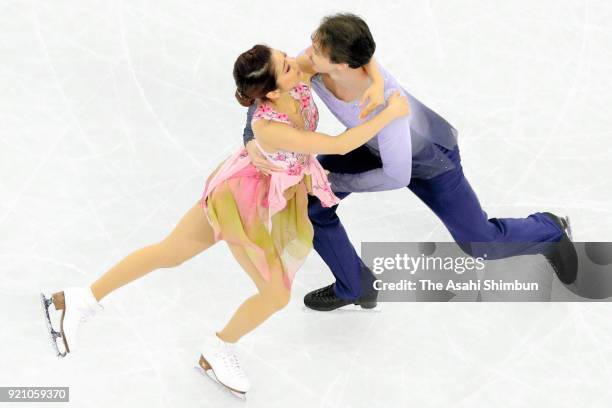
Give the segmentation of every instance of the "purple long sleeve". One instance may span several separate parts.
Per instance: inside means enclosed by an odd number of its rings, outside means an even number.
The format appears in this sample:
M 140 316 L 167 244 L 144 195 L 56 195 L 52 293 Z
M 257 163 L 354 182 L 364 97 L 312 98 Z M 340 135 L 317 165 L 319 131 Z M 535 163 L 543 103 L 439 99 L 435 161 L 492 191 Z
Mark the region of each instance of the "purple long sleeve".
M 435 177 L 455 166 L 439 148 L 453 149 L 457 143 L 457 130 L 443 118 L 404 89 L 395 78 L 378 63 L 378 68 L 384 80 L 385 100 L 396 90 L 409 99 L 410 114 L 392 122 L 364 145 L 381 158 L 382 168 L 355 174 L 330 173 L 328 177 L 332 185 L 332 189 L 337 192 L 358 192 L 391 190 L 407 187 L 412 177 L 425 178 Z M 352 128 L 363 122 L 359 118 L 360 111 L 359 100 L 348 102 L 337 99 L 324 85 L 321 75 L 317 74 L 312 79 L 312 88 L 338 120 L 347 128 Z M 380 107 L 372 115 L 384 108 Z
M 410 183 L 412 164 L 412 147 L 410 119 L 411 115 L 394 120 L 365 145 L 381 158 L 382 167 L 357 174 L 330 173 L 328 177 L 334 192 L 368 192 L 391 190 L 406 187 Z M 312 81 L 312 86 L 315 91 L 338 120 L 348 128 L 352 128 L 363 122 L 359 119 L 360 109 L 358 101 L 346 102 L 337 99 L 325 86 L 317 74 Z M 385 75 L 385 99 L 398 89 L 403 95 L 405 91 Z M 384 107 L 378 107 L 369 117 L 377 114 Z
M 356 174 L 330 173 L 328 177 L 334 192 L 368 192 L 391 190 L 406 187 L 410 183 L 412 162 L 412 148 L 409 116 L 394 120 L 377 134 L 376 139 L 365 144 L 380 155 L 383 167 Z M 394 91 L 392 89 L 385 92 L 386 96 Z M 382 109 L 380 107 L 373 115 Z

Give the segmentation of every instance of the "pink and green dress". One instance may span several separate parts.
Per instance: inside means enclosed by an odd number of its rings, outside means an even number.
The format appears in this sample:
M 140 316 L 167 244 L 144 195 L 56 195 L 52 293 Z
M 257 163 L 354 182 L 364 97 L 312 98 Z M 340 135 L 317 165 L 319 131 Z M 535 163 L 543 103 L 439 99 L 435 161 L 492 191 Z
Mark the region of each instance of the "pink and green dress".
M 273 172 L 271 176 L 260 174 L 252 164 L 245 147 L 241 148 L 222 163 L 207 179 L 200 203 L 215 233 L 215 239 L 242 246 L 265 280 L 270 281 L 272 267 L 282 266 L 285 285 L 290 290 L 296 271 L 303 263 L 311 249 L 314 231 L 308 216 L 308 193 L 317 196 L 325 207 L 333 206 L 340 201 L 332 192 L 324 170 L 314 155 L 283 151 L 272 153 L 265 152 L 255 139 L 255 143 L 265 157 L 272 163 L 283 167 L 284 171 Z M 318 121 L 318 112 L 308 85 L 301 82 L 290 91 L 290 95 L 300 102 L 300 110 L 306 130 L 315 131 Z M 259 120 L 273 120 L 295 127 L 286 114 L 275 111 L 269 103 L 263 101 L 253 114 L 252 122 Z

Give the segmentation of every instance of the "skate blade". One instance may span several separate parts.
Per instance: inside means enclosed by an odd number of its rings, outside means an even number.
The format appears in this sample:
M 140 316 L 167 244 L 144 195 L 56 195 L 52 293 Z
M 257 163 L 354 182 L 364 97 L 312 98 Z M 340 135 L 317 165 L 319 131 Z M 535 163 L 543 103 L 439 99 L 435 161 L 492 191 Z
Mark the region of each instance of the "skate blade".
M 212 369 L 205 370 L 205 369 L 198 365 L 193 367 L 203 375 L 207 377 L 227 391 L 234 396 L 246 402 L 246 393 L 239 392 L 231 389 L 227 387 L 218 380 Z
M 382 312 L 380 304 L 378 304 L 373 308 L 364 308 L 359 305 L 351 304 L 329 311 L 319 311 L 312 309 L 308 308 L 307 306 L 303 306 L 303 310 L 308 313 L 378 313 Z
M 44 293 L 40 293 L 40 299 L 44 315 L 46 326 L 47 332 L 51 341 L 51 344 L 58 358 L 64 358 L 67 354 L 65 349 L 60 350 L 58 344 L 57 339 L 62 337 L 61 333 L 57 331 L 53 328 L 49 314 L 49 307 L 52 303 L 52 300 L 46 297 Z M 63 340 L 62 343 L 63 346 Z

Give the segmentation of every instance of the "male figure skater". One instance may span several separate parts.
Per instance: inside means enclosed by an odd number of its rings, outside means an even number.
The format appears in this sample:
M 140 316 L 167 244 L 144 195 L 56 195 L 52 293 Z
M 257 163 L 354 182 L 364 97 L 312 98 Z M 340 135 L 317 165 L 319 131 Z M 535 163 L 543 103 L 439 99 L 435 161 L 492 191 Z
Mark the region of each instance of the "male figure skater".
M 335 195 L 343 199 L 353 192 L 373 192 L 397 189 L 406 187 L 415 194 L 438 216 L 463 251 L 472 256 L 485 256 L 488 260 L 528 254 L 541 254 L 546 257 L 563 283 L 570 285 L 576 278 L 577 256 L 572 243 L 569 219 L 547 212 L 537 212 L 525 218 L 489 218 L 483 210 L 462 169 L 456 129 L 445 120 L 406 91 L 391 74 L 378 64 L 384 83 L 385 100 L 395 89 L 407 96 L 410 106 L 410 114 L 391 123 L 367 144 L 345 155 L 321 155 L 317 157 L 324 168 L 330 171 L 328 177 Z M 365 21 L 356 15 L 344 13 L 325 17 L 311 36 L 312 45 L 300 55 L 307 55 L 317 75 L 312 78 L 312 88 L 340 122 L 349 129 L 360 122 L 360 98 L 372 82 L 363 68 L 374 54 L 375 42 Z M 316 197 L 309 196 L 309 215 L 314 227 L 314 247 L 335 276 L 336 282 L 308 293 L 304 298 L 305 305 L 313 310 L 328 311 L 352 304 L 367 308 L 376 307 L 377 292 L 372 287 L 373 275 L 357 254 L 336 213 L 337 206 L 325 209 Z M 244 140 L 254 165 L 265 174 L 278 169 L 266 161 L 251 141 L 254 137 L 250 125 L 254 105 L 248 111 Z

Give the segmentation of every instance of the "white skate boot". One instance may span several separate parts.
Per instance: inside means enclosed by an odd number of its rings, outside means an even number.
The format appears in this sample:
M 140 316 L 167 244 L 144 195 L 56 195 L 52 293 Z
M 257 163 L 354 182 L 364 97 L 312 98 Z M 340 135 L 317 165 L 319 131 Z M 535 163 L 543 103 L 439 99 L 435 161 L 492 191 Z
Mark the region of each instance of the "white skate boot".
M 43 293 L 40 294 L 47 325 L 54 349 L 59 357 L 65 357 L 67 353 L 74 352 L 77 348 L 77 333 L 81 324 L 85 322 L 104 308 L 97 301 L 89 287 L 84 288 L 78 287 L 70 287 L 61 292 L 54 293 L 51 298 L 47 298 Z M 51 304 L 53 304 L 56 312 L 62 311 L 59 324 L 59 331 L 54 329 L 49 313 Z M 58 347 L 57 337 L 62 337 L 62 348 Z
M 244 372 L 240 366 L 236 353 L 234 344 L 225 342 L 219 338 L 216 334 L 213 334 L 206 339 L 199 360 L 199 368 L 206 374 L 216 382 L 228 389 L 232 394 L 242 399 L 246 399 L 246 393 L 250 387 L 250 383 Z

